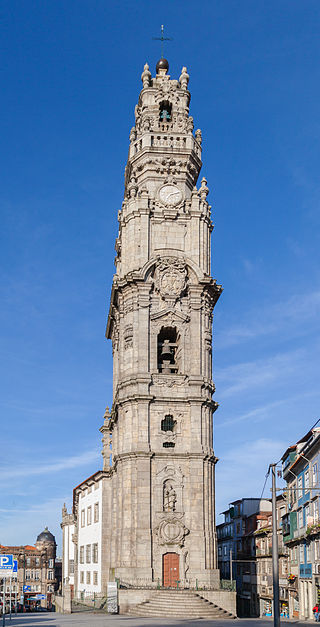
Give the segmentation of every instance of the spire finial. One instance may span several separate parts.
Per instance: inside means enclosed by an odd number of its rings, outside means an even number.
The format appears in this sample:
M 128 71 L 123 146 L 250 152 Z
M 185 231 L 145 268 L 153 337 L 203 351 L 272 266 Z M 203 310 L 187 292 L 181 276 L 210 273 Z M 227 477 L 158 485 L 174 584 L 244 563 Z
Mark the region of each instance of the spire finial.
M 154 37 L 151 39 L 161 41 L 161 59 L 165 58 L 164 57 L 164 46 L 163 42 L 166 41 L 171 41 L 172 39 L 173 38 L 165 37 L 164 36 L 164 25 L 161 25 L 161 37 Z

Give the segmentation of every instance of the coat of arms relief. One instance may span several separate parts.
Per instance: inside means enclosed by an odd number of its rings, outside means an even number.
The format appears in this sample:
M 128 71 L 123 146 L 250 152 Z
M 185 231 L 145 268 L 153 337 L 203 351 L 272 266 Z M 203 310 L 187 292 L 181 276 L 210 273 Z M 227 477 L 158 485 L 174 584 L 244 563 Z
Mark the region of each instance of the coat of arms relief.
M 173 305 L 177 301 L 184 291 L 186 287 L 187 277 L 187 271 L 185 262 L 182 259 L 174 257 L 168 257 L 160 258 L 159 256 L 156 266 L 155 274 L 154 276 L 155 286 L 162 299 Z

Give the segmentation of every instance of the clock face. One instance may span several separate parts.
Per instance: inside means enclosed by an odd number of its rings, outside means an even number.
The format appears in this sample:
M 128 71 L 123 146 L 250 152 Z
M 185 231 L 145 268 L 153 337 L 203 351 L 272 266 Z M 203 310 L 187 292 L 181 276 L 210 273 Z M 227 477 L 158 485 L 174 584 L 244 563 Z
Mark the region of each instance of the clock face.
M 173 206 L 181 202 L 182 198 L 182 193 L 180 189 L 175 185 L 171 184 L 166 184 L 160 189 L 159 196 L 160 199 L 164 204 Z

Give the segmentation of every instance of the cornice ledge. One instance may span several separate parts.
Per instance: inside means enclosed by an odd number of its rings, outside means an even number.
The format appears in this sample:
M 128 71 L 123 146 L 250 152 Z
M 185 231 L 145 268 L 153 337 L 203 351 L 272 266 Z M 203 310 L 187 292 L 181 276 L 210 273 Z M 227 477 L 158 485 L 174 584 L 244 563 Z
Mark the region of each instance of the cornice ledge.
M 154 401 L 155 397 L 154 395 L 145 395 L 137 393 L 138 394 L 132 394 L 122 399 L 118 397 L 117 404 L 118 406 L 122 406 L 126 404 L 127 403 L 138 402 L 136 401 L 143 402 L 150 402 Z
M 131 452 L 124 453 L 120 453 L 114 458 L 114 462 L 118 464 L 118 463 L 124 461 L 122 460 L 140 458 L 150 459 L 153 455 L 151 451 L 147 452 L 148 451 L 129 451 Z

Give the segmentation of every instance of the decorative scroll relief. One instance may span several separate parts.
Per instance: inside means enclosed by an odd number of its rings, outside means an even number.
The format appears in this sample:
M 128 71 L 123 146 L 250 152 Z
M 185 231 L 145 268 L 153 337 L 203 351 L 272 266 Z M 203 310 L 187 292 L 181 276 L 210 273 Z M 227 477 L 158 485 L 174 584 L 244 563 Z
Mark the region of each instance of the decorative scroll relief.
M 171 257 L 159 258 L 156 267 L 154 280 L 156 289 L 160 294 L 162 298 L 170 297 L 179 298 L 186 286 L 187 275 L 187 271 L 185 262 L 179 258 Z
M 190 530 L 184 525 L 182 521 L 177 518 L 173 518 L 161 521 L 156 530 L 159 545 L 178 545 L 182 547 L 184 544 L 185 536 L 190 533 Z
M 175 325 L 176 326 L 181 325 L 184 323 L 189 322 L 189 316 L 182 312 L 176 310 L 170 306 L 167 308 L 151 314 L 150 319 L 156 324 L 160 325 L 159 329 L 165 324 Z
M 127 325 L 124 330 L 124 335 L 123 333 L 124 341 L 124 348 L 125 350 L 132 347 L 133 345 L 133 326 L 131 325 Z
M 155 374 L 156 375 L 152 375 L 152 383 L 156 385 L 170 387 L 170 388 L 174 387 L 181 386 L 188 382 L 188 376 L 186 375 L 174 376 L 170 375 L 170 377 L 169 377 L 165 375 L 158 374 L 159 375 Z
M 118 350 L 119 336 L 119 325 L 118 320 L 119 316 L 117 312 L 116 312 L 113 319 L 111 335 L 112 345 L 113 355 L 116 350 Z

